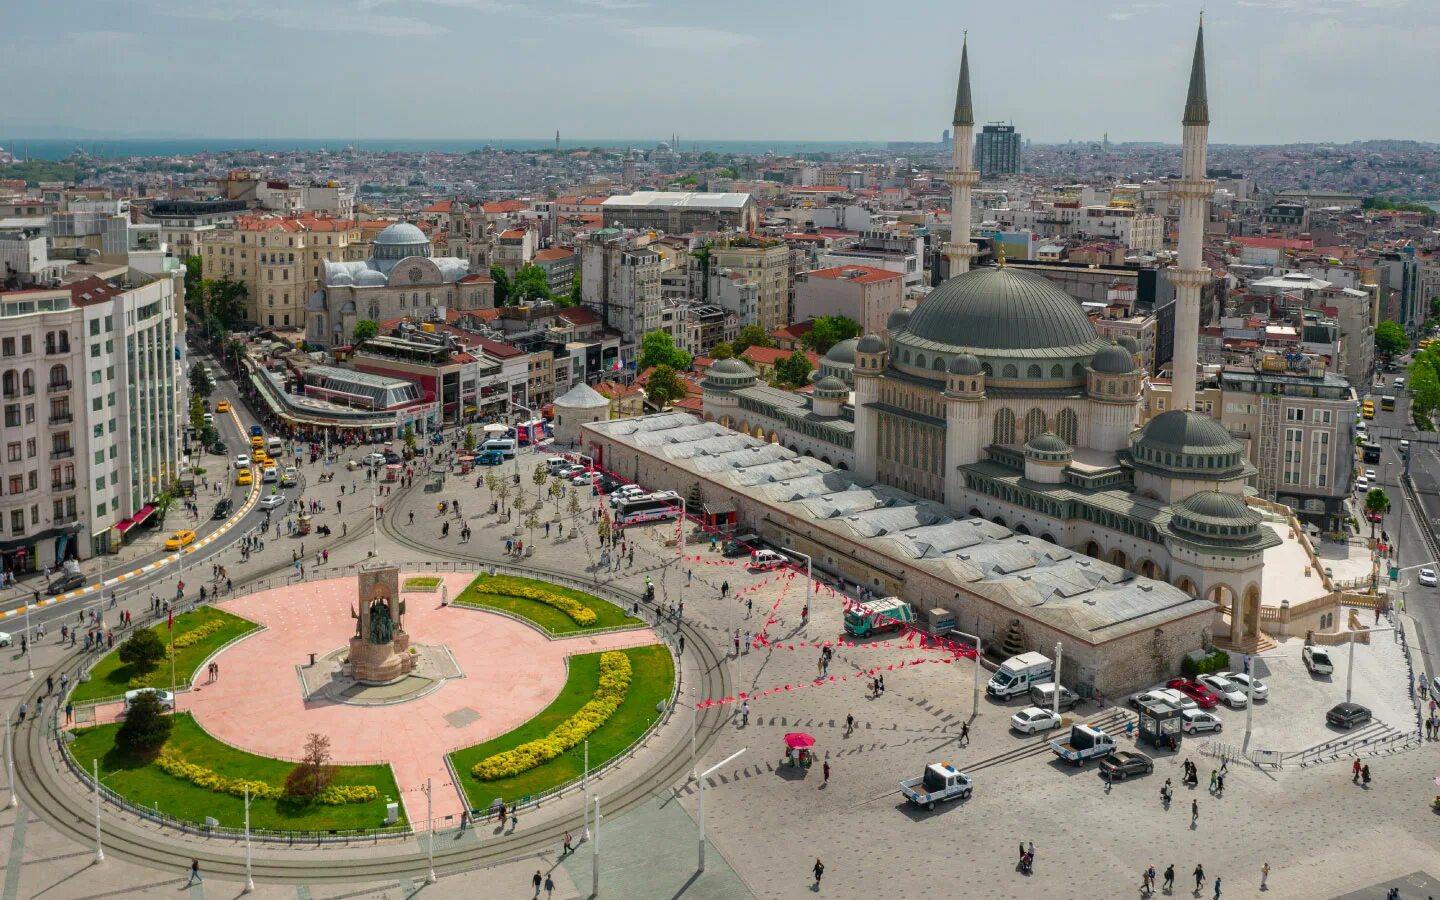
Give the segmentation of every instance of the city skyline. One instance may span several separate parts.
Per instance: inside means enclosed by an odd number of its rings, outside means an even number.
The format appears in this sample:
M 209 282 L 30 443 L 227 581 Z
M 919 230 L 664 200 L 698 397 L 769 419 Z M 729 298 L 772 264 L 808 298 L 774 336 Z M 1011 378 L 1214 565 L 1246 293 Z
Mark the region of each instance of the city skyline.
M 957 12 L 930 0 L 888 10 L 879 32 L 893 39 L 877 48 L 868 10 L 849 0 L 818 8 L 804 2 L 764 9 L 754 0 L 736 0 L 723 27 L 706 23 L 697 5 L 662 6 L 638 0 L 559 0 L 520 7 L 501 0 L 421 0 L 417 3 L 249 0 L 170 7 L 144 0 L 109 4 L 66 0 L 10 13 L 0 70 L 19 83 L 59 52 L 69 63 L 12 100 L 0 134 L 23 137 L 79 127 L 107 138 L 184 134 L 204 138 L 367 140 L 410 134 L 457 140 L 522 140 L 537 134 L 680 134 L 712 139 L 846 141 L 935 140 L 944 126 L 964 29 L 970 32 L 977 122 L 1009 121 L 1037 144 L 1093 139 L 1107 131 L 1112 142 L 1173 142 L 1174 111 L 1166 101 L 1185 85 L 1189 34 L 1198 9 L 1161 0 L 1107 0 L 1082 10 L 1054 0 L 1033 4 L 1031 13 L 1045 28 L 1016 28 L 1012 17 L 985 5 Z M 1358 60 L 1385 53 L 1387 84 L 1424 81 L 1424 47 L 1440 35 L 1440 22 L 1420 21 L 1414 0 L 1361 4 L 1331 0 L 1240 0 L 1209 6 L 1211 96 L 1226 115 L 1213 137 L 1215 144 L 1343 143 L 1368 137 L 1324 110 L 1365 107 L 1367 129 L 1392 140 L 1440 141 L 1440 115 L 1357 75 Z M 175 96 L 176 104 L 134 102 L 148 86 Z M 903 69 L 887 64 L 907 34 L 914 34 Z M 684 97 L 658 107 L 645 97 L 679 89 Z M 1314 64 L 1332 46 L 1335 65 Z M 1087 80 L 1099 89 L 1068 88 Z

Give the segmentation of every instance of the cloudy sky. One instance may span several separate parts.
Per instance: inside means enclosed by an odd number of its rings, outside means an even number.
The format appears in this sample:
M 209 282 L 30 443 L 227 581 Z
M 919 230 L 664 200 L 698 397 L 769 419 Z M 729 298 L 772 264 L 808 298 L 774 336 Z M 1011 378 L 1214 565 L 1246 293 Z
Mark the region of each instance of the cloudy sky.
M 979 120 L 1012 120 L 1028 139 L 1176 140 L 1198 3 L 1173 0 L 899 0 L 724 0 L 47 0 L 9 4 L 0 19 L 0 74 L 11 87 L 0 110 L 0 133 L 16 135 L 29 125 L 82 128 L 110 136 L 166 134 L 279 138 L 523 138 L 563 132 L 566 137 L 740 139 L 935 140 L 950 118 L 962 29 L 970 29 L 975 112 Z M 1440 141 L 1440 107 L 1423 97 L 1437 84 L 1432 53 L 1440 43 L 1438 0 L 1211 0 L 1206 13 L 1212 142 L 1256 143 L 1395 138 Z

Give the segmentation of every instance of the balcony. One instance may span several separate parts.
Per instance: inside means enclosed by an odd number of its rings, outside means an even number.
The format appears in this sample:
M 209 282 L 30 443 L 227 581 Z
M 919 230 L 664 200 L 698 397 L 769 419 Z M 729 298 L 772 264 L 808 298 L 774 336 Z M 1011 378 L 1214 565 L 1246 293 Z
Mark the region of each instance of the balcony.
M 72 387 L 72 382 L 67 379 L 62 381 L 51 381 L 47 386 L 47 393 L 55 393 L 63 391 L 69 391 Z
M 51 459 L 64 459 L 74 457 L 76 450 L 72 447 L 53 448 L 50 455 Z
M 58 525 L 71 523 L 78 520 L 78 513 L 66 513 L 55 517 L 54 523 Z
M 73 479 L 66 481 L 52 481 L 51 488 L 51 492 L 61 492 L 74 490 L 78 483 Z
M 61 412 L 50 415 L 48 423 L 52 426 L 56 426 L 70 424 L 74 418 L 73 414 L 69 412 Z
M 62 343 L 47 343 L 45 349 L 46 355 L 62 355 L 71 353 L 71 348 L 68 342 Z

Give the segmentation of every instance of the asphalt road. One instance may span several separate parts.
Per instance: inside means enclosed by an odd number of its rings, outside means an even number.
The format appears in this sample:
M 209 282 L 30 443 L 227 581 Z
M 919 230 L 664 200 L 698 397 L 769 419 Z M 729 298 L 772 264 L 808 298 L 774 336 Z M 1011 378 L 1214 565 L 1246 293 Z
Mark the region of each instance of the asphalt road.
M 1410 420 L 1410 397 L 1392 387 L 1395 376 L 1405 374 L 1403 370 L 1385 374 L 1385 388 L 1367 396 L 1376 403 L 1376 418 L 1368 424 L 1372 443 L 1379 443 L 1383 449 L 1380 462 L 1364 465 L 1376 471 L 1378 485 L 1385 489 L 1391 500 L 1391 513 L 1386 516 L 1382 527 L 1398 548 L 1398 564 L 1401 568 L 1398 593 L 1404 599 L 1406 611 L 1414 618 L 1418 627 L 1418 644 L 1425 672 L 1440 672 L 1440 588 L 1420 586 L 1416 577 L 1418 568 L 1426 565 L 1435 568 L 1436 561 L 1422 535 L 1420 523 L 1405 500 L 1399 482 L 1407 462 L 1398 445 L 1402 438 L 1411 441 L 1410 474 L 1425 514 L 1432 524 L 1440 525 L 1440 434 L 1416 432 Z M 1396 409 L 1390 412 L 1381 410 L 1380 398 L 1385 392 L 1397 396 Z

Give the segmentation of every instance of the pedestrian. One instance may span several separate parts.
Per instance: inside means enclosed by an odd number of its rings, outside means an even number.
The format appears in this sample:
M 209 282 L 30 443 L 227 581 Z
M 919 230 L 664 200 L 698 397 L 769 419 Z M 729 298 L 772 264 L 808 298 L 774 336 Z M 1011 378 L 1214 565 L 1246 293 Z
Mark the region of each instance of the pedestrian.
M 693 580 L 693 569 L 687 569 L 687 586 L 689 586 Z
M 562 857 L 570 854 L 573 850 L 571 833 L 567 830 L 564 835 L 562 849 Z
M 1217 783 L 1216 792 L 1218 796 L 1223 796 L 1225 778 L 1223 774 L 1217 776 Z
M 753 598 L 747 596 L 746 603 L 746 616 L 748 619 L 751 615 L 753 607 Z
M 881 695 L 885 692 L 885 686 L 883 673 L 879 673 L 877 676 L 877 680 L 878 690 Z
M 1209 790 L 1213 795 L 1216 791 L 1218 779 L 1218 774 L 1216 770 L 1212 770 L 1212 773 L 1210 777 L 1210 781 Z
M 552 896 L 555 885 L 551 876 L 547 874 L 544 883 L 544 887 L 546 892 L 547 900 Z
M 1262 876 L 1260 884 L 1260 891 L 1268 891 L 1268 886 L 1267 884 L 1270 867 L 1267 860 L 1262 866 Z
M 962 722 L 960 734 L 960 742 L 968 746 L 969 738 L 969 727 L 968 722 Z
M 685 647 L 685 637 L 682 633 L 679 637 L 678 645 L 680 654 L 683 654 Z
M 813 867 L 813 871 L 816 887 L 818 888 L 824 872 L 825 867 L 819 858 L 817 858 Z
M 200 873 L 198 859 L 192 858 L 187 886 L 192 885 L 198 882 L 203 884 L 203 878 Z
M 1173 888 L 1175 876 L 1175 871 L 1173 863 L 1170 863 L 1164 873 L 1164 882 L 1163 886 L 1167 893 Z
M 747 655 L 752 644 L 751 633 L 747 628 L 744 635 L 743 645 L 744 651 Z
M 748 720 L 750 712 L 749 703 L 748 705 L 748 700 L 742 700 L 741 708 L 742 722 L 742 726 L 748 726 Z
M 734 633 L 734 654 L 738 657 L 740 650 L 740 630 L 737 628 Z
M 1192 826 L 1198 822 L 1198 799 L 1192 799 Z
M 1195 891 L 1198 893 L 1202 888 L 1205 876 L 1202 864 L 1197 863 L 1194 871 L 1195 885 Z
M 854 719 L 853 714 L 847 714 L 846 719 L 846 737 L 854 731 Z
M 1368 788 L 1371 780 L 1370 768 L 1367 763 L 1366 765 L 1362 766 L 1361 775 L 1362 783 L 1364 787 Z M 37 713 L 39 709 L 39 703 L 37 700 Z
M 830 765 L 828 760 L 824 762 L 822 770 L 823 776 L 822 786 L 829 783 L 828 782 L 830 775 Z
M 1217 876 L 1214 882 L 1214 887 L 1213 900 L 1218 900 L 1221 896 L 1221 878 Z
M 538 898 L 543 885 L 544 879 L 540 871 L 537 869 L 532 878 L 532 882 L 534 887 L 534 897 Z
M 1362 765 L 1357 755 L 1352 762 L 1352 783 L 1358 783 Z

